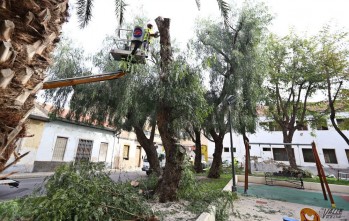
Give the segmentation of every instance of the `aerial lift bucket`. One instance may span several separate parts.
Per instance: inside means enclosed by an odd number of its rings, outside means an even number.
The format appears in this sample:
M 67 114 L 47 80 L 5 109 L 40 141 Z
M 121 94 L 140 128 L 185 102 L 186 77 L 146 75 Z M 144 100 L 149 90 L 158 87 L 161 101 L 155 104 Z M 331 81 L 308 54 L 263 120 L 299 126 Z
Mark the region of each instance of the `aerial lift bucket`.
M 139 26 L 134 26 L 136 27 L 132 30 L 125 30 L 128 31 L 132 31 L 131 43 L 132 44 L 128 45 L 128 42 L 125 42 L 126 47 L 122 49 L 118 48 L 116 49 L 112 49 L 110 52 L 114 60 L 119 61 L 130 61 L 132 58 L 131 62 L 134 63 L 145 63 L 145 59 L 146 57 L 143 49 L 142 46 L 145 32 L 143 28 Z M 136 46 L 138 49 L 134 55 L 130 55 Z M 123 41 L 128 41 L 126 40 L 120 40 Z

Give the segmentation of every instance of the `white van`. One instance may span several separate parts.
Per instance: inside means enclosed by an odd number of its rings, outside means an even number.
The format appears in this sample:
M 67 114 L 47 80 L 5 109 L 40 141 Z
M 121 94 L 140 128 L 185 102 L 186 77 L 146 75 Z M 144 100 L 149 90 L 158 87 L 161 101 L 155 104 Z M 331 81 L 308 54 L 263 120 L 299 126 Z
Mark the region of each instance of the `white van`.
M 145 155 L 143 159 L 143 164 L 142 171 L 145 171 L 147 175 L 151 174 L 151 172 L 149 162 L 146 155 Z M 160 153 L 159 155 L 158 153 L 159 164 L 160 162 L 160 168 L 164 169 L 166 162 L 165 154 L 164 153 Z

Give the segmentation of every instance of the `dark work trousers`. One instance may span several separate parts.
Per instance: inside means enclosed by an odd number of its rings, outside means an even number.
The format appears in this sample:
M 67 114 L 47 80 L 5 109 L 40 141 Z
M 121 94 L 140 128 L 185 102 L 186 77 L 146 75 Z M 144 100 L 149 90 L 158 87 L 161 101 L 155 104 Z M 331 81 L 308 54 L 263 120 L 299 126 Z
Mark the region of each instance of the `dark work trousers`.
M 131 53 L 133 55 L 135 55 L 138 48 L 140 48 L 142 46 L 142 42 L 140 41 L 136 41 L 135 40 L 134 45 L 135 43 L 134 48 Z

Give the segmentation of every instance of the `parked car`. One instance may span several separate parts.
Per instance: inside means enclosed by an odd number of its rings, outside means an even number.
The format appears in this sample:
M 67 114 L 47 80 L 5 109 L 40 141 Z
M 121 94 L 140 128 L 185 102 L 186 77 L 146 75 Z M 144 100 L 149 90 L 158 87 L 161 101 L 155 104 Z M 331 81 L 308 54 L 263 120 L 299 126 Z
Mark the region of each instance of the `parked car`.
M 151 171 L 148 159 L 147 160 L 147 156 L 145 156 L 143 160 L 143 164 L 142 171 L 145 171 L 147 175 L 150 175 L 152 171 Z M 162 154 L 158 154 L 158 158 L 160 163 L 160 167 L 163 169 L 164 169 L 166 161 L 165 154 L 161 153 Z

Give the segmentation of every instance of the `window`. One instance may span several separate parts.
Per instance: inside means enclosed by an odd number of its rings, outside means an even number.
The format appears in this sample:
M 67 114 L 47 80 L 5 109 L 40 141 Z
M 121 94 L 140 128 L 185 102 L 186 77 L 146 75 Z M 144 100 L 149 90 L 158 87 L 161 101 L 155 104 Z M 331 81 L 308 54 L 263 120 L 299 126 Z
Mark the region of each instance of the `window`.
M 302 149 L 303 156 L 304 160 L 304 162 L 315 162 L 315 160 L 312 149 Z
M 128 160 L 129 158 L 129 148 L 130 148 L 128 145 L 124 145 L 123 152 L 123 159 Z
M 273 151 L 274 160 L 279 161 L 288 161 L 288 158 L 287 153 L 285 148 L 274 148 L 272 149 Z
M 338 127 L 342 130 L 349 130 L 349 120 L 348 118 L 345 118 L 341 119 L 336 119 L 337 121 Z
M 224 147 L 224 152 L 230 152 L 230 147 Z M 233 147 L 233 152 L 236 152 L 236 147 Z
M 61 137 L 57 137 L 53 153 L 52 160 L 53 161 L 63 161 L 67 143 L 68 139 L 69 138 Z
M 345 152 L 346 152 L 346 156 L 349 163 L 349 149 L 346 149 Z
M 324 159 L 325 157 L 325 163 L 330 163 L 337 164 L 337 161 L 335 151 L 334 149 L 323 149 Z
M 100 146 L 99 157 L 98 161 L 103 162 L 107 161 L 106 160 L 108 147 L 108 143 L 104 143 L 102 142 Z
M 79 141 L 76 155 L 76 159 L 77 161 L 82 160 L 90 161 L 91 153 L 93 145 L 93 140 L 91 140 L 79 139 Z
M 271 148 L 263 148 L 263 151 L 271 151 Z

